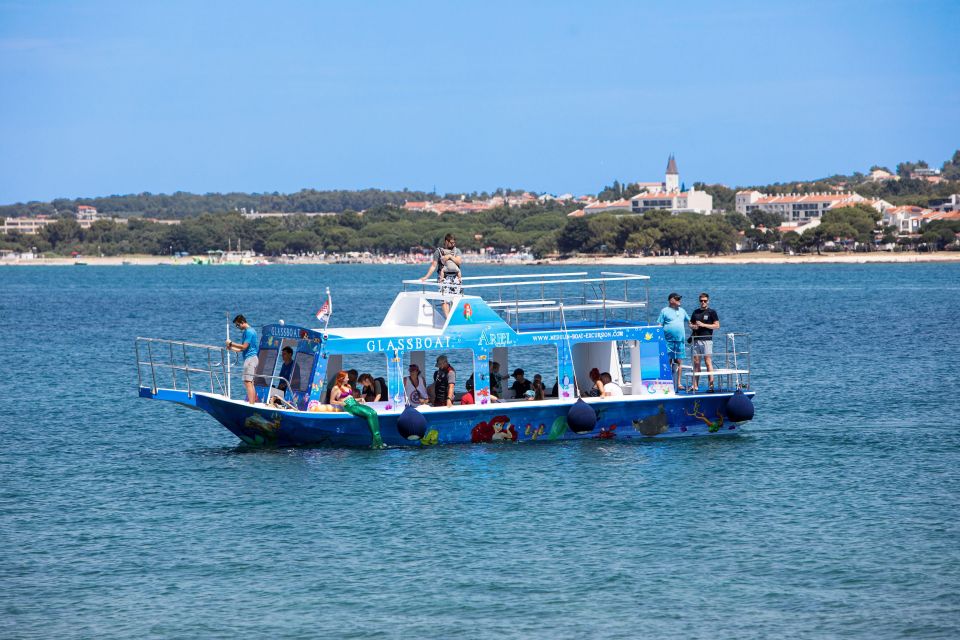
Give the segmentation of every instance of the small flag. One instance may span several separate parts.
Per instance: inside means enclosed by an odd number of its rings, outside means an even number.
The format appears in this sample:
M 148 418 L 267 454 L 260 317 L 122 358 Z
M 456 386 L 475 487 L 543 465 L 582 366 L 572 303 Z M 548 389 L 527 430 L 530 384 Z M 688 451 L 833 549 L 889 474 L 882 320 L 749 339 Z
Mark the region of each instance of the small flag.
M 317 320 L 324 323 L 328 322 L 332 313 L 332 303 L 331 298 L 328 291 L 327 299 L 316 314 Z

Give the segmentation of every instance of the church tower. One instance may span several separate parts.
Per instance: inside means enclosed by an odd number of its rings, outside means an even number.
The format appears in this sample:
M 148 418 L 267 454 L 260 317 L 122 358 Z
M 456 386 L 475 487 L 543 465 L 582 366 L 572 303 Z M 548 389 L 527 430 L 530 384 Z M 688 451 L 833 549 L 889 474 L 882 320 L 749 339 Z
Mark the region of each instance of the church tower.
M 664 187 L 666 192 L 675 192 L 679 191 L 679 176 L 674 156 L 672 153 L 669 157 L 666 171 Z

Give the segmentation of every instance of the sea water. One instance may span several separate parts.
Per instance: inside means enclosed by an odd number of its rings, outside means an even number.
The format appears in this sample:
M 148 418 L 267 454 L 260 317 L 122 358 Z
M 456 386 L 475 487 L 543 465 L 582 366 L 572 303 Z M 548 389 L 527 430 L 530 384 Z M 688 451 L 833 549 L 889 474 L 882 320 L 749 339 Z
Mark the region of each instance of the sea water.
M 403 278 L 418 277 L 425 267 L 384 266 L 222 267 L 0 267 L 0 323 L 4 334 L 0 405 L 0 637 L 73 638 L 185 637 L 510 638 L 687 638 L 958 637 L 960 633 L 960 421 L 958 403 L 960 264 L 685 266 L 635 269 L 652 276 L 651 292 L 656 308 L 676 289 L 691 312 L 701 291 L 708 291 L 725 331 L 750 331 L 757 417 L 737 437 L 441 447 L 397 450 L 249 449 L 203 412 L 137 398 L 134 337 L 149 336 L 222 344 L 227 316 L 242 312 L 257 326 L 280 319 L 309 325 L 328 285 L 333 292 L 333 326 L 379 324 Z M 467 276 L 510 269 L 466 266 Z

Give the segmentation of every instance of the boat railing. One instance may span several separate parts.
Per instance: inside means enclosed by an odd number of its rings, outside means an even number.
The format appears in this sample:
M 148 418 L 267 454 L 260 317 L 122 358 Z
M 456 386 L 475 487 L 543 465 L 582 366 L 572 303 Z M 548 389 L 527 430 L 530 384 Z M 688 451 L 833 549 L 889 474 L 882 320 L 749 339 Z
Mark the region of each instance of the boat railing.
M 687 346 L 687 353 L 682 365 L 682 385 L 690 390 L 693 386 L 694 375 L 696 375 L 698 388 L 702 386 L 713 376 L 716 390 L 751 389 L 751 363 L 750 334 L 742 332 L 730 332 L 722 334 L 715 332 L 712 339 L 713 347 L 711 357 L 713 372 L 707 370 L 705 356 L 697 356 L 699 360 L 699 372 L 694 372 L 693 359 L 696 355 L 694 338 Z
M 224 347 L 172 340 L 138 337 L 135 341 L 138 381 L 139 388 L 149 387 L 155 394 L 160 388 L 187 392 L 189 398 L 198 390 L 231 397 L 230 372 L 233 359 L 230 352 Z
M 462 277 L 463 294 L 480 296 L 511 326 L 518 331 L 534 326 L 539 329 L 564 326 L 576 323 L 588 323 L 593 326 L 649 323 L 649 276 L 618 272 L 600 272 L 600 276 L 590 276 L 587 271 L 514 275 Z M 431 299 L 436 298 L 437 281 L 403 280 L 404 290 L 412 286 Z

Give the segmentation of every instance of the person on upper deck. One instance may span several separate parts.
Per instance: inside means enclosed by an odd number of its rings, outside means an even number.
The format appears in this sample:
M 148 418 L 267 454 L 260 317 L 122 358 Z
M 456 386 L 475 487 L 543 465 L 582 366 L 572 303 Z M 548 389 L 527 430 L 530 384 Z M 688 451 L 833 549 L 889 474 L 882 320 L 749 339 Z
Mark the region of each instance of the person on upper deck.
M 670 359 L 674 386 L 677 391 L 684 390 L 680 385 L 682 360 L 685 356 L 685 331 L 686 325 L 690 320 L 690 316 L 680 305 L 682 297 L 679 293 L 673 292 L 668 295 L 668 306 L 662 309 L 656 322 L 663 326 L 666 340 L 668 355 Z
M 698 388 L 698 375 L 700 371 L 700 358 L 704 360 L 708 374 L 709 385 L 708 392 L 715 392 L 712 357 L 712 339 L 713 331 L 720 328 L 719 316 L 716 311 L 709 306 L 709 295 L 704 291 L 699 297 L 700 307 L 694 311 L 691 316 L 690 325 L 692 329 L 692 344 L 693 382 L 692 387 L 695 392 Z
M 423 377 L 417 364 L 411 363 L 409 366 L 409 375 L 404 378 L 404 388 L 406 399 L 406 404 L 413 405 L 428 404 L 430 401 Z
M 233 320 L 235 327 L 242 331 L 241 341 L 237 343 L 230 340 L 226 340 L 226 348 L 231 351 L 241 352 L 243 356 L 242 380 L 244 385 L 248 402 L 254 405 L 257 401 L 257 397 L 254 382 L 254 376 L 259 362 L 258 357 L 258 337 L 256 332 L 250 325 L 242 314 L 238 314 Z
M 436 363 L 437 369 L 434 373 L 434 397 L 433 406 L 444 406 L 449 407 L 453 406 L 453 402 L 456 378 L 455 371 L 449 363 L 446 355 L 442 355 L 437 358 Z
M 445 317 L 449 315 L 450 305 L 448 297 L 462 294 L 462 276 L 461 271 L 462 253 L 456 246 L 456 241 L 453 233 L 447 233 L 444 238 L 443 245 L 435 250 L 428 272 L 419 280 L 424 281 L 436 270 L 441 293 L 444 297 L 442 308 Z
M 514 383 L 509 388 L 515 399 L 522 399 L 526 397 L 526 393 L 531 390 L 531 382 L 525 379 L 523 369 L 517 367 L 511 376 L 514 378 Z

